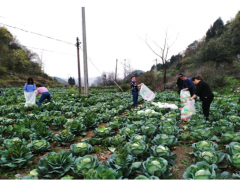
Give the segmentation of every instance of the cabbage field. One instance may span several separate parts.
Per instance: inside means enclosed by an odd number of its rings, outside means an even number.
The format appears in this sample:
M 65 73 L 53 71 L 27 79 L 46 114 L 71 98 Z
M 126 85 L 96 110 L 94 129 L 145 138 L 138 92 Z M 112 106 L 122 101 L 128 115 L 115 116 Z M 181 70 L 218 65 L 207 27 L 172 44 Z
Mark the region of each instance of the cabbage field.
M 201 112 L 201 101 L 195 103 L 197 114 L 192 116 L 190 121 L 185 122 L 181 121 L 179 109 L 161 108 L 157 105 L 168 103 L 182 107 L 179 96 L 176 92 L 156 92 L 156 98 L 151 102 L 146 102 L 140 96 L 138 102 L 141 106 L 132 109 L 132 96 L 130 92 L 115 92 L 96 90 L 88 95 L 78 94 L 66 88 L 60 88 L 50 89 L 54 103 L 46 102 L 39 106 L 24 107 L 25 100 L 22 88 L 6 88 L 0 99 L 0 179 L 7 179 L 96 179 L 189 179 L 240 179 L 240 134 L 240 112 L 239 95 L 222 95 L 215 93 L 215 98 L 211 106 L 209 121 L 206 121 Z

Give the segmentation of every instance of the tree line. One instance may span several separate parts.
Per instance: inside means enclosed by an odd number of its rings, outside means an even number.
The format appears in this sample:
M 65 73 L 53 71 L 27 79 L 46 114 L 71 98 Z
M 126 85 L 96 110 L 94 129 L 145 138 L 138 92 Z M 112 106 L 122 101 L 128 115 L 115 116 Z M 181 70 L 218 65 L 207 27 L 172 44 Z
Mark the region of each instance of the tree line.
M 2 27 L 0 27 L 0 75 L 13 74 L 35 75 L 42 76 L 46 78 L 50 78 L 48 75 L 43 72 L 42 67 L 43 66 L 42 59 L 35 53 L 20 44 L 20 43 L 6 28 Z

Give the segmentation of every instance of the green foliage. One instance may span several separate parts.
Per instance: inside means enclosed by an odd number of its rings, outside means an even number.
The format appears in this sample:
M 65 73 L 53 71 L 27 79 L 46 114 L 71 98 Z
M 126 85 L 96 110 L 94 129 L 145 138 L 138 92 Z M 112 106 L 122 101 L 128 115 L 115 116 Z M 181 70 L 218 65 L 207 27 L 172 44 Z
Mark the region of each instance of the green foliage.
M 227 132 L 223 134 L 222 133 L 221 140 L 223 143 L 239 142 L 240 142 L 240 132 L 236 132 L 230 131 L 228 132 Z
M 170 149 L 165 145 L 166 146 L 160 145 L 156 145 L 151 147 L 152 153 L 153 156 L 157 157 L 161 157 L 167 160 L 169 164 L 173 166 L 174 164 L 175 166 L 175 162 L 174 161 L 177 156 L 175 155 L 177 154 L 172 153 Z
M 202 162 L 197 162 L 196 165 L 192 165 L 186 169 L 186 170 L 183 175 L 183 178 L 186 179 L 231 179 L 231 175 L 229 173 L 225 172 L 224 171 L 221 175 L 218 167 L 214 164 L 210 165 L 204 161 L 200 161 Z
M 168 166 L 168 161 L 163 158 L 159 157 L 150 157 L 145 161 L 143 162 L 143 166 L 145 175 L 149 177 L 152 176 L 156 176 L 160 178 L 166 179 L 170 177 L 171 175 L 170 170 L 171 172 L 171 169 L 169 165 Z
M 122 177 L 122 173 L 121 171 L 117 171 L 104 165 L 100 165 L 95 169 L 90 169 L 85 175 L 85 179 L 121 179 Z
M 86 132 L 86 127 L 83 123 L 78 120 L 74 119 L 68 119 L 67 123 L 64 125 L 64 127 L 69 129 L 72 133 L 78 135 L 82 135 L 82 136 L 86 135 L 85 130 Z
M 49 142 L 48 142 L 45 140 L 36 140 L 32 141 L 29 145 L 28 143 L 28 146 L 33 153 L 42 154 L 43 154 L 48 151 L 50 151 L 50 146 Z
M 67 129 L 63 130 L 60 134 L 56 134 L 54 138 L 54 140 L 58 143 L 63 145 L 67 145 L 67 144 L 72 142 L 75 141 L 75 135 L 73 135 L 69 129 Z
M 226 151 L 229 155 L 231 155 L 235 154 L 240 153 L 240 143 L 236 142 L 231 142 L 230 144 L 225 147 Z
M 90 155 L 85 155 L 87 156 L 80 157 L 75 160 L 75 163 L 73 167 L 72 168 L 74 175 L 75 178 L 83 178 L 87 172 L 91 169 L 95 169 L 99 166 L 99 162 L 97 158 L 97 157 Z
M 208 148 L 206 149 L 205 149 L 201 151 L 197 151 L 193 153 L 195 157 L 195 162 L 204 161 L 208 163 L 209 164 L 215 164 L 219 166 L 220 168 L 219 162 L 220 164 L 223 160 L 225 156 L 225 154 L 223 152 L 214 150 L 215 149 Z
M 193 150 L 196 151 L 203 151 L 205 149 L 211 148 L 217 150 L 218 150 L 218 145 L 211 141 L 203 140 L 205 141 L 198 141 L 197 143 L 193 143 L 192 146 Z
M 8 139 L 4 140 L 3 146 L 6 148 L 1 152 L 0 153 L 0 164 L 3 169 L 12 170 L 14 169 L 25 168 L 33 162 L 31 160 L 33 156 L 29 148 L 27 147 L 26 146 L 26 142 L 23 138 L 23 140 L 21 140 L 18 138 L 14 138 L 12 139 Z
M 237 154 L 229 155 L 228 154 L 228 159 L 231 164 L 237 169 L 240 170 L 240 153 L 235 153 Z
M 157 134 L 152 141 L 153 144 L 158 145 L 167 145 L 169 147 L 177 146 L 178 144 L 178 140 L 175 136 L 171 135 L 161 134 Z
M 52 179 L 57 178 L 59 178 L 58 179 L 65 175 L 70 169 L 72 166 L 74 162 L 74 157 L 73 159 L 72 154 L 70 154 L 66 151 L 60 151 L 58 154 L 54 152 L 49 153 L 47 158 L 45 155 L 44 157 L 40 159 L 38 169 L 37 167 L 37 171 L 39 174 L 40 178 Z
M 148 150 L 148 146 L 144 141 L 138 140 L 133 140 L 129 142 L 126 145 L 128 152 L 134 156 L 144 156 L 144 155 Z
M 70 153 L 74 154 L 73 155 L 73 156 L 77 156 L 77 157 L 86 155 L 92 153 L 94 151 L 93 147 L 89 144 L 85 142 L 80 142 L 82 143 L 72 144 L 70 147 Z

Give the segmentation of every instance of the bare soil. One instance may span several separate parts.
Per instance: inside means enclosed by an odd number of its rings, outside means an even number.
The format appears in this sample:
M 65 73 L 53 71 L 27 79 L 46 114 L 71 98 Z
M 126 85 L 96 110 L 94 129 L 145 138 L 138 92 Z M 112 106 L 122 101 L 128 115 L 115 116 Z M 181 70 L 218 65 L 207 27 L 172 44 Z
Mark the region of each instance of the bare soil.
M 191 155 L 187 154 L 192 151 L 192 148 L 190 147 L 186 147 L 182 145 L 178 146 L 177 145 L 176 149 L 175 149 L 171 151 L 177 155 L 177 157 L 175 161 L 175 165 L 172 169 L 172 178 L 178 179 L 182 179 L 182 176 L 188 166 L 189 167 L 192 163 L 193 165 L 193 160 L 192 162 L 193 157 Z

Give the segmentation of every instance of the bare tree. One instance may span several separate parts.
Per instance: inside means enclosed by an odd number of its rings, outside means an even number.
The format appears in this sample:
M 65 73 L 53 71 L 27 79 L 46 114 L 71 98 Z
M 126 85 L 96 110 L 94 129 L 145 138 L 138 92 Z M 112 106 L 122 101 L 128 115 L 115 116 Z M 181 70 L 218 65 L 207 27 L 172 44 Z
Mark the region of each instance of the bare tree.
M 168 53 L 173 44 L 176 42 L 178 35 L 176 38 L 174 42 L 170 45 L 169 42 L 168 32 L 166 30 L 164 41 L 163 46 L 158 45 L 156 42 L 152 42 L 160 49 L 160 52 L 159 53 L 155 53 L 157 52 L 151 47 L 147 41 L 147 40 L 144 41 L 145 43 L 154 54 L 158 56 L 161 60 L 163 65 L 164 73 L 163 84 L 164 82 L 164 88 L 165 90 L 165 85 L 167 81 L 166 78 L 166 63 L 168 59 Z
M 38 55 L 36 58 L 37 64 L 38 62 L 44 74 L 45 60 L 43 58 L 44 52 L 42 51 L 39 57 Z
M 103 79 L 100 77 L 98 77 L 94 80 L 93 85 L 94 86 L 102 86 L 103 83 Z
M 127 61 L 125 58 L 124 63 L 122 63 L 124 76 L 124 80 L 126 80 L 126 77 L 130 74 L 135 70 L 132 66 L 131 64 L 131 60 L 128 59 Z

